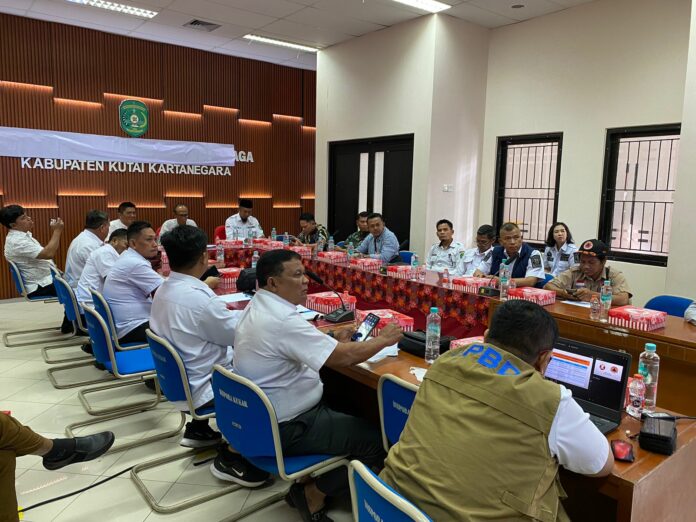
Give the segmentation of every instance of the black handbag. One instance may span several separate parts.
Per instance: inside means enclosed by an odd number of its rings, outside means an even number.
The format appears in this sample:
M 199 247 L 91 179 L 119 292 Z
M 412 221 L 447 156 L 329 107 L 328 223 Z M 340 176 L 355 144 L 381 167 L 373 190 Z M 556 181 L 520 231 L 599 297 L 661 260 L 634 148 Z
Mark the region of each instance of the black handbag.
M 425 358 L 426 334 L 424 331 L 415 331 L 413 332 L 404 332 L 403 338 L 398 345 L 400 349 L 417 356 Z M 441 354 L 449 350 L 451 341 L 455 340 L 455 337 L 451 336 L 441 336 L 440 341 L 440 352 Z
M 248 268 L 241 271 L 236 283 L 237 291 L 245 293 L 254 293 L 256 289 L 256 268 Z

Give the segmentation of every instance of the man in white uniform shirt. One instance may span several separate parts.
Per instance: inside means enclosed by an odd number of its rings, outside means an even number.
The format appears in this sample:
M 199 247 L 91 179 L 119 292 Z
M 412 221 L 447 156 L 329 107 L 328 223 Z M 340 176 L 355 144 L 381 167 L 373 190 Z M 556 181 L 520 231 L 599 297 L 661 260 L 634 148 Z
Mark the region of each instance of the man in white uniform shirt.
M 119 229 L 114 231 L 106 244 L 91 253 L 86 262 L 77 286 L 76 297 L 79 305 L 93 305 L 90 289 L 103 293 L 104 282 L 108 273 L 120 255 L 128 248 L 127 237 L 127 231 L 124 229 Z
M 692 324 L 696 325 L 696 301 L 691 303 L 691 304 L 686 310 L 684 315 L 684 319 L 688 322 Z
M 260 224 L 256 218 L 251 215 L 253 208 L 253 202 L 249 199 L 239 199 L 239 209 L 238 213 L 231 216 L 225 222 L 226 239 L 246 239 L 251 235 L 255 238 L 263 237 L 264 234 Z
M 462 243 L 453 240 L 453 236 L 454 232 L 452 223 L 449 220 L 443 219 L 436 223 L 436 230 L 439 241 L 440 242 L 432 245 L 426 259 L 426 269 L 442 272 L 446 269 L 451 273 L 454 273 L 458 262 L 465 249 Z
M 162 225 L 159 231 L 159 236 L 161 239 L 163 235 L 170 231 L 178 225 L 187 225 L 197 227 L 197 225 L 194 220 L 188 219 L 189 215 L 189 211 L 186 205 L 179 204 L 174 207 L 175 218 L 166 220 Z
M 483 225 L 478 228 L 476 235 L 476 247 L 466 249 L 459 260 L 455 273 L 458 276 L 473 276 L 474 273 L 484 261 L 488 261 L 491 256 L 496 237 L 495 229 L 490 225 Z
M 55 265 L 52 260 L 58 249 L 64 224 L 60 218 L 51 221 L 50 227 L 52 232 L 51 238 L 44 248 L 33 236 L 31 231 L 35 225 L 31 217 L 27 215 L 24 208 L 18 205 L 9 205 L 0 209 L 0 221 L 8 230 L 4 247 L 4 255 L 8 261 L 13 261 L 17 266 L 23 279 L 28 297 L 57 296 L 53 282 L 50 267 Z M 65 316 L 60 331 L 67 333 L 73 331 L 72 323 Z
M 122 202 L 117 209 L 118 218 L 110 222 L 107 238 L 108 239 L 113 231 L 117 229 L 127 229 L 136 219 L 136 207 L 134 203 L 130 202 Z
M 234 370 L 257 384 L 268 396 L 278 417 L 281 442 L 286 455 L 320 454 L 347 455 L 377 469 L 382 466 L 384 457 L 380 432 L 368 421 L 331 410 L 322 402 L 323 386 L 318 371 L 325 365 L 336 368 L 350 366 L 366 360 L 384 348 L 398 342 L 402 335 L 401 329 L 394 325 L 387 325 L 376 338 L 360 342 L 350 342 L 356 328 L 346 327 L 325 334 L 300 316 L 295 306 L 306 301 L 308 282 L 300 256 L 292 250 L 273 250 L 262 255 L 256 267 L 257 281 L 260 289 L 245 310 L 237 326 L 235 338 Z M 315 480 L 291 486 L 289 500 L 301 513 L 303 520 L 327 520 L 324 510 L 324 497 L 345 494 L 348 489 L 346 468 L 338 468 L 322 475 Z
M 210 410 L 215 406 L 211 380 L 214 365 L 219 364 L 231 370 L 236 325 L 242 312 L 228 310 L 224 301 L 212 291 L 208 285 L 200 279 L 208 269 L 207 238 L 203 230 L 187 225 L 181 225 L 162 238 L 162 243 L 169 259 L 171 274 L 158 290 L 153 299 L 150 322 L 151 330 L 170 341 L 181 357 L 186 370 L 194 407 L 198 410 Z M 220 479 L 233 481 L 248 487 L 261 486 L 269 477 L 268 473 L 255 467 L 238 454 L 226 448 L 221 450 L 211 467 L 211 472 Z M 207 420 L 193 420 L 188 423 L 180 445 L 197 448 L 220 444 L 221 434 L 211 429 Z M 186 411 L 189 405 L 184 401 L 174 403 L 179 410 Z
M 127 229 L 128 249 L 120 255 L 107 275 L 104 285 L 103 294 L 112 311 L 119 343 L 147 343 L 146 332 L 148 327 L 153 293 L 163 283 L 163 278 L 153 270 L 150 261 L 158 252 L 155 233 L 150 223 L 143 221 L 136 221 Z
M 97 210 L 91 210 L 87 213 L 86 220 L 85 229 L 73 239 L 68 249 L 66 260 L 65 279 L 74 291 L 76 291 L 80 277 L 88 258 L 92 252 L 102 247 L 109 230 L 109 223 L 108 216 L 105 212 Z

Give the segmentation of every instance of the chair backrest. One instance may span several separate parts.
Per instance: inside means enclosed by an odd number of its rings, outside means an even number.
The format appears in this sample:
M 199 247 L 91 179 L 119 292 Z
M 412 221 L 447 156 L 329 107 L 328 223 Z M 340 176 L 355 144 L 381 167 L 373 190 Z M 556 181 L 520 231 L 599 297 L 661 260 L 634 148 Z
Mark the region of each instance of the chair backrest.
M 55 289 L 56 285 L 56 277 L 63 277 L 63 274 L 54 264 L 49 267 L 51 274 L 53 283 Z M 56 289 L 56 297 L 59 303 L 63 305 L 65 304 L 63 301 L 64 296 Z
M 20 271 L 16 264 L 13 261 L 7 260 L 9 267 L 12 279 L 15 285 L 16 289 L 20 296 L 27 298 L 28 297 L 22 276 Z
M 113 354 L 113 347 L 106 323 L 98 312 L 93 308 L 89 306 L 84 306 L 85 317 L 91 345 L 93 350 L 93 354 L 97 361 L 103 364 L 110 362 L 115 365 Z
M 220 225 L 215 228 L 214 233 L 214 241 L 227 239 L 226 234 L 226 229 L 225 225 Z
M 225 438 L 238 452 L 247 457 L 276 457 L 279 470 L 284 474 L 284 468 L 279 435 L 277 418 L 273 406 L 264 392 L 251 381 L 216 364 L 212 378 L 217 426 Z
M 117 342 L 117 338 L 115 325 L 109 304 L 101 293 L 91 288 L 90 289 L 94 308 L 101 316 L 107 326 L 108 332 L 111 338 L 115 342 Z
M 361 462 L 354 460 L 349 465 L 349 479 L 354 521 L 359 522 L 372 522 L 379 520 L 394 522 L 427 522 L 432 520 L 414 505 L 387 485 Z
M 146 333 L 154 364 L 161 390 L 165 396 L 170 401 L 186 401 L 189 405 L 189 411 L 193 414 L 195 410 L 189 386 L 189 380 L 183 362 L 173 346 L 165 339 L 155 334 L 150 329 L 146 329 Z
M 401 261 L 405 263 L 410 264 L 413 256 L 415 254 L 411 251 L 400 251 L 399 254 Z
M 410 410 L 418 390 L 417 386 L 390 374 L 381 375 L 378 385 L 378 399 L 383 442 L 386 451 L 397 442 L 407 421 Z
M 667 295 L 660 295 L 650 299 L 645 305 L 645 308 L 662 311 L 670 315 L 683 318 L 686 310 L 694 300 L 682 297 Z
M 61 276 L 54 276 L 54 285 L 59 302 L 64 306 L 65 314 L 68 319 L 69 320 L 77 324 L 78 328 L 83 331 L 87 331 L 83 323 L 80 314 L 79 308 L 74 291 L 67 282 Z

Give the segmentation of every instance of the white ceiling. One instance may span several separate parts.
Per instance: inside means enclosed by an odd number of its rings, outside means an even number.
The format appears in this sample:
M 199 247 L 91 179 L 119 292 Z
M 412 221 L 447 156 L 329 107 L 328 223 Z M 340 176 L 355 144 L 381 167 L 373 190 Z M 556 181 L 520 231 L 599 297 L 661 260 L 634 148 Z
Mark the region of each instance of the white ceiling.
M 111 0 L 134 6 L 159 11 L 158 16 L 148 20 L 72 3 L 62 0 L 0 0 L 0 12 L 73 25 L 124 35 L 308 69 L 316 69 L 316 55 L 246 40 L 240 38 L 250 32 L 261 35 L 322 48 L 427 14 L 422 11 L 388 0 Z M 565 9 L 592 0 L 441 0 L 453 6 L 444 13 L 486 27 L 492 28 L 514 23 Z M 194 19 L 220 24 L 221 27 L 209 33 L 181 26 Z M 524 4 L 523 8 L 512 9 L 514 4 Z

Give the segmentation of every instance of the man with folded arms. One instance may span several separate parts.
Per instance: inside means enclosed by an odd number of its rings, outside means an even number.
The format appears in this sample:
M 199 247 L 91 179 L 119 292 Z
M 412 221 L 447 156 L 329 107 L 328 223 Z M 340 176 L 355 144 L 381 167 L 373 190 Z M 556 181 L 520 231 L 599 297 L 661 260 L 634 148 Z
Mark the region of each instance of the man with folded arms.
M 168 256 L 171 270 L 169 278 L 161 285 L 153 298 L 150 323 L 152 331 L 170 341 L 181 357 L 186 370 L 194 407 L 198 410 L 212 408 L 214 404 L 211 380 L 214 365 L 219 364 L 231 370 L 236 326 L 242 312 L 228 310 L 224 301 L 212 291 L 208 284 L 200 279 L 208 269 L 207 236 L 201 229 L 187 225 L 180 225 L 162 237 L 162 243 Z M 232 481 L 247 487 L 262 486 L 268 479 L 270 474 L 257 468 L 227 446 L 220 449 L 218 455 L 210 467 L 212 474 L 223 480 Z M 187 424 L 181 445 L 196 448 L 218 445 L 222 434 L 211 429 L 207 420 L 193 420 Z M 185 411 L 188 407 L 186 401 L 174 403 L 178 409 Z
M 377 337 L 361 342 L 350 342 L 355 328 L 347 327 L 324 333 L 299 315 L 295 306 L 306 302 L 308 283 L 301 257 L 293 251 L 273 250 L 262 255 L 256 267 L 257 281 L 260 289 L 245 310 L 237 326 L 235 339 L 234 370 L 255 383 L 269 396 L 279 422 L 281 444 L 285 455 L 321 454 L 349 456 L 375 468 L 382 467 L 384 456 L 380 432 L 368 421 L 332 410 L 322 401 L 323 387 L 318 371 L 325 366 L 337 368 L 350 366 L 365 361 L 381 350 L 398 342 L 402 335 L 401 328 L 388 324 Z M 300 511 L 303 521 L 327 521 L 323 502 L 326 496 L 338 496 L 348 492 L 347 470 L 342 467 L 328 472 L 311 481 L 291 486 L 288 501 Z
M 613 456 L 606 437 L 597 429 L 564 386 L 544 379 L 543 375 L 558 337 L 558 327 L 549 313 L 535 303 L 513 299 L 496 308 L 483 342 L 451 350 L 437 359 L 424 376 L 399 441 L 390 449 L 381 478 L 436 521 L 521 520 L 569 521 L 560 501 L 563 491 L 558 476 L 558 465 L 576 473 L 598 477 L 609 475 L 613 467 Z

